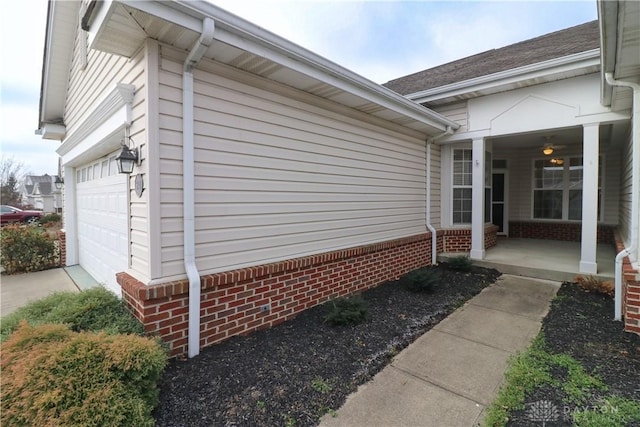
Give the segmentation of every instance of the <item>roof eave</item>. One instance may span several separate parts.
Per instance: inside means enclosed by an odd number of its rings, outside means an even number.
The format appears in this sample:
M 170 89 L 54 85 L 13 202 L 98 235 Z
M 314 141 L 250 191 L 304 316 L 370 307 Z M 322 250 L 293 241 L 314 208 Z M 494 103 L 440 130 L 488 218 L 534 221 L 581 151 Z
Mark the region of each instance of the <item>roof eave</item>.
M 593 49 L 587 51 L 533 64 L 454 83 L 409 94 L 405 97 L 419 103 L 427 103 L 478 91 L 496 89 L 508 85 L 534 78 L 569 72 L 598 65 L 600 60 L 600 49 Z
M 617 43 L 618 29 L 617 21 L 618 13 L 618 1 L 607 1 L 599 0 L 597 3 L 599 21 L 601 53 L 601 71 L 600 76 L 601 82 L 600 86 L 601 92 L 601 104 L 604 106 L 611 106 L 613 95 L 613 88 L 606 82 L 605 74 L 615 72 L 615 56 Z
M 188 28 L 194 31 L 201 31 L 201 22 L 204 17 L 209 17 L 215 20 L 216 24 L 215 38 L 226 43 L 237 44 L 241 40 L 243 49 L 251 50 L 255 53 L 320 80 L 335 87 L 363 98 L 418 122 L 439 132 L 450 128 L 455 130 L 459 128 L 459 124 L 400 95 L 281 37 L 230 13 L 210 3 L 202 1 L 178 0 L 171 2 L 159 2 L 155 4 L 133 0 L 122 0 L 123 3 L 135 8 L 143 10 L 146 6 L 150 7 L 149 13 L 160 13 L 163 6 L 188 16 L 163 15 L 165 19 L 173 19 L 174 23 Z
M 69 28 L 68 22 L 76 20 L 80 2 L 65 2 L 50 0 L 48 6 L 40 92 L 38 129 L 36 133 L 43 135 L 45 125 L 50 124 L 61 125 L 64 114 L 65 96 L 50 93 L 55 88 L 61 89 L 66 92 L 71 65 L 75 27 Z

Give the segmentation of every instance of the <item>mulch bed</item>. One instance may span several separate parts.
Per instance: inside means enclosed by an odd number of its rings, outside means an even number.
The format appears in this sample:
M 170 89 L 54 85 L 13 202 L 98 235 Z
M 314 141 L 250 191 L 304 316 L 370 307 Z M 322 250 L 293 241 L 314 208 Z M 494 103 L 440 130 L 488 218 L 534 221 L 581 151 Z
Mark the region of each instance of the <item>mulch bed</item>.
M 614 303 L 612 297 L 584 291 L 575 284 L 564 283 L 553 302 L 549 313 L 543 321 L 542 329 L 548 349 L 552 352 L 568 354 L 580 362 L 587 372 L 596 374 L 608 387 L 607 395 L 611 394 L 629 399 L 640 401 L 640 336 L 624 332 L 622 323 L 613 321 Z M 565 397 L 561 389 L 548 386 L 539 388 L 526 397 L 527 409 L 538 402 L 551 402 L 558 410 L 559 416 L 557 420 L 547 420 L 546 427 L 571 425 L 570 412 L 577 408 L 562 402 Z M 526 427 L 531 426 L 539 427 L 543 423 L 530 420 L 528 409 L 510 413 L 508 426 Z M 589 406 L 597 407 L 599 395 L 595 394 L 590 400 Z M 554 372 L 556 378 L 560 380 L 565 373 Z M 628 426 L 640 426 L 639 419 Z
M 317 425 L 320 417 L 328 411 L 337 410 L 344 402 L 346 397 L 387 365 L 393 356 L 499 277 L 500 273 L 495 270 L 474 267 L 467 273 L 452 270 L 443 264 L 435 268 L 441 273 L 441 280 L 432 293 L 410 293 L 402 282 L 388 282 L 361 294 L 369 306 L 370 319 L 361 325 L 333 327 L 323 322 L 328 307 L 315 307 L 276 327 L 244 337 L 237 337 L 203 350 L 200 355 L 187 361 L 172 361 L 163 376 L 159 404 L 154 414 L 158 426 L 272 426 L 283 425 L 308 426 Z

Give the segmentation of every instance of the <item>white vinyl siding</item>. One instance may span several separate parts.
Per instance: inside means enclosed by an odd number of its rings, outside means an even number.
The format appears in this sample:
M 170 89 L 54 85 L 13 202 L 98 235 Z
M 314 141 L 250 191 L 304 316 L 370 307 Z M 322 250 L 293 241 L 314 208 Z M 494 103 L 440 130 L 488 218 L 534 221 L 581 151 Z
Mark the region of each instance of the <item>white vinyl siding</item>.
M 436 144 L 432 144 L 431 149 L 431 172 L 430 176 L 431 182 L 431 198 L 430 202 L 431 212 L 431 224 L 437 229 L 442 228 L 442 223 L 441 219 L 442 211 L 441 171 L 442 153 L 442 147 Z
M 468 105 L 466 101 L 465 102 L 433 107 L 432 110 L 459 124 L 461 127 L 456 131 L 459 133 L 468 131 Z
M 355 119 L 348 113 L 319 107 L 329 104 L 279 84 L 271 83 L 240 71 L 206 61 L 195 70 L 196 246 L 197 265 L 202 273 L 225 270 L 413 235 L 425 232 L 425 150 L 423 140 Z M 182 226 L 181 65 L 164 56 L 159 76 L 161 98 L 160 102 L 162 253 L 162 275 L 167 276 L 183 274 L 182 250 Z
M 82 49 L 81 42 L 85 32 L 77 30 L 65 111 L 65 123 L 68 135 L 73 133 L 92 111 L 99 102 L 119 83 L 130 84 L 135 87 L 132 115 L 133 121 L 130 132 L 134 144 L 140 148 L 144 160 L 147 152 L 146 131 L 147 123 L 145 119 L 147 89 L 145 71 L 145 52 L 143 46 L 131 59 L 94 50 L 89 50 L 85 65 L 82 59 Z M 130 202 L 130 230 L 125 230 L 131 239 L 131 263 L 128 267 L 138 273 L 138 277 L 143 280 L 149 277 L 149 264 L 148 195 L 146 191 L 140 199 L 133 191 L 133 181 L 137 173 L 147 174 L 148 162 L 144 161 L 130 177 L 131 183 L 123 188 L 125 192 L 127 188 L 131 191 Z
M 619 230 L 622 237 L 626 244 L 630 244 L 632 240 L 631 231 L 631 224 L 632 188 L 632 149 L 633 151 L 631 136 L 629 135 L 620 157 L 621 161 L 620 168 L 620 183 L 619 216 Z

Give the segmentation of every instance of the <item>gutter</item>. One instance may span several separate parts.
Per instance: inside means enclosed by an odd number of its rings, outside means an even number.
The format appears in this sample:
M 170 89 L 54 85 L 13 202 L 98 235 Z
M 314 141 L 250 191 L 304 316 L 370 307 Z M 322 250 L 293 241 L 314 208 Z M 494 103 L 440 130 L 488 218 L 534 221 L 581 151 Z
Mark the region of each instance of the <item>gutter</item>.
M 632 133 L 631 137 L 632 153 L 632 184 L 631 191 L 632 195 L 631 208 L 631 245 L 617 254 L 615 258 L 615 307 L 614 320 L 621 320 L 622 316 L 622 262 L 623 258 L 632 254 L 637 251 L 639 230 L 638 225 L 640 214 L 640 187 L 638 183 L 640 179 L 640 84 L 625 81 L 615 80 L 612 73 L 605 73 L 605 79 L 608 84 L 612 86 L 630 87 L 633 91 L 632 112 Z
M 435 228 L 431 223 L 431 148 L 432 144 L 443 137 L 454 134 L 454 130 L 448 125 L 446 131 L 433 137 L 427 139 L 425 143 L 426 153 L 426 226 L 431 233 L 432 237 L 432 258 L 431 262 L 434 266 L 437 262 L 437 232 Z
M 198 356 L 200 347 L 200 317 L 201 279 L 196 265 L 195 250 L 195 176 L 194 141 L 194 109 L 193 68 L 202 58 L 208 48 L 212 44 L 215 27 L 214 21 L 208 17 L 203 19 L 201 35 L 192 48 L 185 61 L 183 69 L 183 203 L 184 253 L 184 263 L 189 283 L 188 353 L 189 358 Z

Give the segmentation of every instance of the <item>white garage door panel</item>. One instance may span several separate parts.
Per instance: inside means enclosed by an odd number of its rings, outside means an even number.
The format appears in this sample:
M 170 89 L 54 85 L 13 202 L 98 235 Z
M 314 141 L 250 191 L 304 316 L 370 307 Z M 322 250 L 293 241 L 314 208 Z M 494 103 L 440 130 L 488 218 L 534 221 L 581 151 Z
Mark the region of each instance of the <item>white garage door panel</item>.
M 115 274 L 128 269 L 128 257 L 127 234 L 128 227 L 127 212 L 126 175 L 118 174 L 77 184 L 78 228 L 79 259 L 80 265 L 100 283 L 104 284 L 110 289 L 119 295 L 120 289 L 116 282 Z

